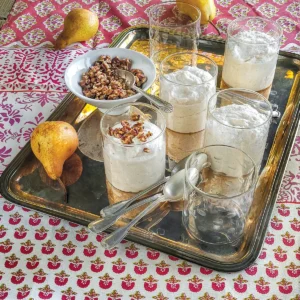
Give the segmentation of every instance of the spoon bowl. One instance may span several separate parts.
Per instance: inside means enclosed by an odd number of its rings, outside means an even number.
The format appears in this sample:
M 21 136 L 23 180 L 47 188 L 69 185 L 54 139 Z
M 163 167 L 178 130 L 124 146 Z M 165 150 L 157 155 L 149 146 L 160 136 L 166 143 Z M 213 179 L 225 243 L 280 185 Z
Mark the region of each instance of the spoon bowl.
M 180 171 L 181 170 L 185 168 L 186 161 L 187 161 L 190 155 L 186 157 L 181 160 L 175 165 L 171 171 L 171 175 L 173 175 Z
M 184 182 L 185 170 L 183 169 L 178 172 L 172 176 L 171 176 L 169 181 L 167 181 L 164 187 L 163 192 L 163 199 L 160 201 L 168 201 L 173 202 L 181 200 L 183 196 L 184 186 Z

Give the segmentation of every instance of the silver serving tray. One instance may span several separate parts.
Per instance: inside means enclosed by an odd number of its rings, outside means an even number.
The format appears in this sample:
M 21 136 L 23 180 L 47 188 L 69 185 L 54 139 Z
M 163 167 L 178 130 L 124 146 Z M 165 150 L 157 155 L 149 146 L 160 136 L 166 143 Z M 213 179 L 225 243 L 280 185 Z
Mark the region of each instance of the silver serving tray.
M 243 241 L 239 245 L 215 247 L 199 243 L 189 238 L 181 223 L 181 215 L 182 203 L 173 204 L 167 203 L 161 206 L 145 218 L 134 228 L 130 232 L 127 239 L 204 266 L 208 268 L 227 272 L 238 271 L 247 267 L 256 259 L 259 254 L 274 205 L 297 130 L 300 116 L 299 111 L 300 95 L 300 76 L 299 71 L 300 59 L 299 55 L 280 52 L 275 76 L 269 100 L 281 113 L 281 120 L 272 122 L 265 152 L 263 166 L 250 214 L 247 220 Z M 98 130 L 101 113 L 69 93 L 48 120 L 63 120 L 72 124 L 79 132 L 81 144 L 77 153 L 82 162 L 83 170 L 81 177 L 73 185 L 66 187 L 45 179 L 39 163 L 35 158 L 28 143 L 10 164 L 4 172 L 0 180 L 0 190 L 3 197 L 13 202 L 75 222 L 85 225 L 99 217 L 99 211 L 110 203 L 130 198 L 132 194 L 120 192 L 116 190 L 106 182 L 103 163 L 101 159 L 101 136 Z M 136 27 L 127 29 L 114 40 L 111 47 L 130 48 L 147 54 L 148 48 L 148 27 Z M 224 49 L 224 40 L 204 37 L 199 40 L 199 49 L 217 61 L 221 72 Z M 133 217 L 134 213 L 128 215 L 117 223 L 111 230 L 123 225 Z

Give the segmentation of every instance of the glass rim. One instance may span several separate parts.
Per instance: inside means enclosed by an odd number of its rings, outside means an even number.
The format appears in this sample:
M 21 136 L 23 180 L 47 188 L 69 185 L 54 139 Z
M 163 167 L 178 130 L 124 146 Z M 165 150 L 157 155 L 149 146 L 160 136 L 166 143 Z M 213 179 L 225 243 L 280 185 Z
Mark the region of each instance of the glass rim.
M 216 78 L 218 74 L 218 67 L 217 65 L 212 59 L 205 55 L 189 51 L 182 51 L 184 52 L 179 52 L 171 54 L 164 58 L 160 64 L 159 71 L 159 75 L 163 77 L 165 80 L 175 85 L 187 87 L 192 87 L 201 86 L 208 83 L 212 81 L 216 81 Z M 163 67 L 163 64 L 166 63 L 167 59 L 177 55 L 184 55 L 187 54 L 199 56 L 203 57 L 209 60 L 212 64 L 214 66 L 215 72 L 213 75 L 208 72 L 212 77 L 212 78 L 199 84 L 185 84 L 176 82 L 166 78 L 165 73 L 164 75 L 162 71 Z
M 155 61 L 154 60 L 156 55 L 158 55 L 162 53 L 163 52 L 167 52 L 168 54 L 169 50 L 174 50 L 174 53 L 172 53 L 166 56 L 165 58 L 171 55 L 171 54 L 175 54 L 179 52 L 176 52 L 177 49 L 171 46 L 173 46 L 172 44 L 168 44 L 164 46 L 167 46 L 165 47 L 164 48 L 157 51 L 150 56 L 150 58 L 153 62 L 155 65 Z M 161 63 L 160 61 L 159 65 L 159 67 Z
M 102 117 L 100 123 L 100 128 L 102 136 L 106 137 L 107 138 L 115 144 L 121 147 L 128 148 L 139 147 L 139 146 L 143 147 L 147 144 L 154 142 L 156 140 L 165 133 L 166 127 L 166 120 L 164 116 L 161 111 L 157 108 L 148 104 L 140 102 L 129 102 L 131 103 L 126 103 L 115 106 L 107 110 Z M 149 141 L 144 142 L 140 144 L 125 144 L 119 143 L 116 141 L 109 135 L 105 131 L 103 127 L 103 123 L 106 116 L 108 116 L 111 111 L 122 108 L 127 106 L 129 107 L 132 106 L 142 106 L 147 107 L 158 113 L 162 118 L 162 120 L 164 120 L 163 128 L 162 129 L 156 125 L 157 127 L 161 129 L 161 132 L 154 138 Z M 113 116 L 119 116 L 125 112 L 123 112 L 119 115 L 110 115 Z M 103 141 L 104 143 L 104 138 Z
M 164 2 L 157 4 L 153 5 L 149 11 L 149 16 L 148 14 L 149 20 L 150 25 L 151 27 L 151 22 L 156 23 L 153 25 L 158 25 L 162 27 L 167 27 L 175 28 L 185 26 L 192 26 L 198 23 L 198 21 L 200 26 L 201 14 L 201 12 L 199 8 L 191 4 L 182 2 L 180 1 L 166 1 L 168 2 Z M 159 22 L 155 21 L 151 15 L 153 15 L 153 10 L 157 7 L 161 6 L 165 6 L 174 4 L 177 5 L 177 3 L 182 4 L 186 6 L 189 6 L 196 10 L 198 14 L 198 16 L 196 20 L 186 25 L 175 25 L 167 24 L 169 25 L 164 25 Z
M 281 26 L 279 26 L 276 22 L 272 22 L 266 18 L 253 16 L 244 16 L 246 17 L 241 17 L 231 21 L 228 26 L 227 31 L 227 41 L 229 37 L 230 38 L 234 39 L 234 40 L 247 45 L 266 45 L 279 44 L 283 34 L 283 30 Z M 279 35 L 277 38 L 273 38 L 276 40 L 274 42 L 268 43 L 259 43 L 242 41 L 241 39 L 235 37 L 235 35 L 230 34 L 229 30 L 230 31 L 234 25 L 240 21 L 246 20 L 247 19 L 259 19 L 264 21 L 275 26 L 277 29 Z
M 208 110 L 209 114 L 213 117 L 213 119 L 224 126 L 231 128 L 242 130 L 251 130 L 255 128 L 258 128 L 264 125 L 271 120 L 273 110 L 271 105 L 269 101 L 262 95 L 254 91 L 246 89 L 238 88 L 229 88 L 227 89 L 221 90 L 215 93 L 208 101 Z M 270 114 L 269 114 L 264 122 L 260 124 L 252 126 L 253 127 L 248 128 L 230 125 L 222 122 L 218 119 L 215 116 L 211 108 L 211 102 L 221 94 L 226 93 L 226 91 L 235 91 L 246 92 L 250 94 L 254 94 L 261 98 L 263 102 L 267 104 L 270 110 Z M 251 99 L 250 99 L 248 100 L 253 100 Z M 215 109 L 215 104 L 214 107 Z
M 242 150 L 235 147 L 230 146 L 221 144 L 215 144 L 213 145 L 205 146 L 194 152 L 189 156 L 185 164 L 185 178 L 192 187 L 195 190 L 201 194 L 207 197 L 209 197 L 215 199 L 220 199 L 229 200 L 234 199 L 243 195 L 254 188 L 256 184 L 257 180 L 257 168 L 253 159 L 246 153 Z M 189 165 L 191 160 L 196 154 L 202 154 L 200 153 L 208 154 L 203 151 L 204 150 L 209 148 L 213 148 L 216 147 L 224 147 L 234 149 L 238 151 L 248 158 L 251 163 L 252 163 L 252 167 L 249 173 L 252 171 L 253 172 L 252 176 L 252 180 L 251 184 L 247 190 L 243 192 L 233 196 L 219 196 L 216 194 L 210 194 L 205 192 L 194 185 L 190 180 L 188 176 L 187 177 L 189 167 L 187 166 Z

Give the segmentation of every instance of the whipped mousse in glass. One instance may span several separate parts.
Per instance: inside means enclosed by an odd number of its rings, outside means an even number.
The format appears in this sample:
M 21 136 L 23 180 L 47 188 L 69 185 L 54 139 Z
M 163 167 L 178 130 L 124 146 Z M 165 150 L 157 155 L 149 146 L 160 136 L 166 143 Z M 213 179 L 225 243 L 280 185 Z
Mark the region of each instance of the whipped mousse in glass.
M 165 176 L 165 154 L 166 150 L 165 133 L 165 119 L 161 112 L 154 107 L 147 104 L 139 103 L 128 103 L 123 105 L 117 106 L 107 111 L 102 118 L 100 125 L 103 138 L 103 153 L 106 178 L 113 187 L 125 192 L 138 192 L 148 187 L 161 179 Z M 117 113 L 125 110 L 123 113 Z
M 210 100 L 208 106 L 208 113 L 205 132 L 204 145 L 207 146 L 221 144 L 237 148 L 243 151 L 251 157 L 256 165 L 258 171 L 260 170 L 266 145 L 268 135 L 272 118 L 272 107 L 269 101 L 259 93 L 250 90 L 242 89 L 228 89 L 217 92 Z
M 264 96 L 268 96 L 272 83 L 274 77 L 282 33 L 282 29 L 273 21 L 257 17 L 243 17 L 235 20 L 230 23 L 227 30 L 227 38 L 225 50 L 221 88 L 243 88 L 253 90 L 263 94 Z
M 160 97 L 173 104 L 173 112 L 165 115 L 167 122 L 167 128 L 178 133 L 193 133 L 198 132 L 204 129 L 206 120 L 208 99 L 216 92 L 216 79 L 218 71 L 217 65 L 208 57 L 196 53 L 186 52 L 181 52 L 166 57 L 162 62 L 160 68 Z

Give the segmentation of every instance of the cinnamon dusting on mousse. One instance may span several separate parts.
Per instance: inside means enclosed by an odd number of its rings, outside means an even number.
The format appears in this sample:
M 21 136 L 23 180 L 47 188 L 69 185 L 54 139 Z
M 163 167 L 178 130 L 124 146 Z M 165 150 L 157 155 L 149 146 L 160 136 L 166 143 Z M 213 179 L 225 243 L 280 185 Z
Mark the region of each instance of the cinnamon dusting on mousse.
M 123 144 L 128 144 L 126 145 L 132 144 L 134 143 L 133 139 L 136 138 L 141 142 L 145 142 L 154 134 L 150 131 L 149 130 L 146 134 L 144 131 L 144 123 L 145 122 L 141 121 L 140 122 L 141 116 L 137 114 L 132 114 L 131 117 L 131 122 L 136 122 L 131 125 L 128 121 L 124 120 L 121 121 L 121 127 L 113 129 L 112 127 L 109 127 L 108 133 L 109 135 L 114 137 L 120 139 Z M 151 149 L 147 148 L 144 148 L 143 151 L 149 154 L 150 150 Z

